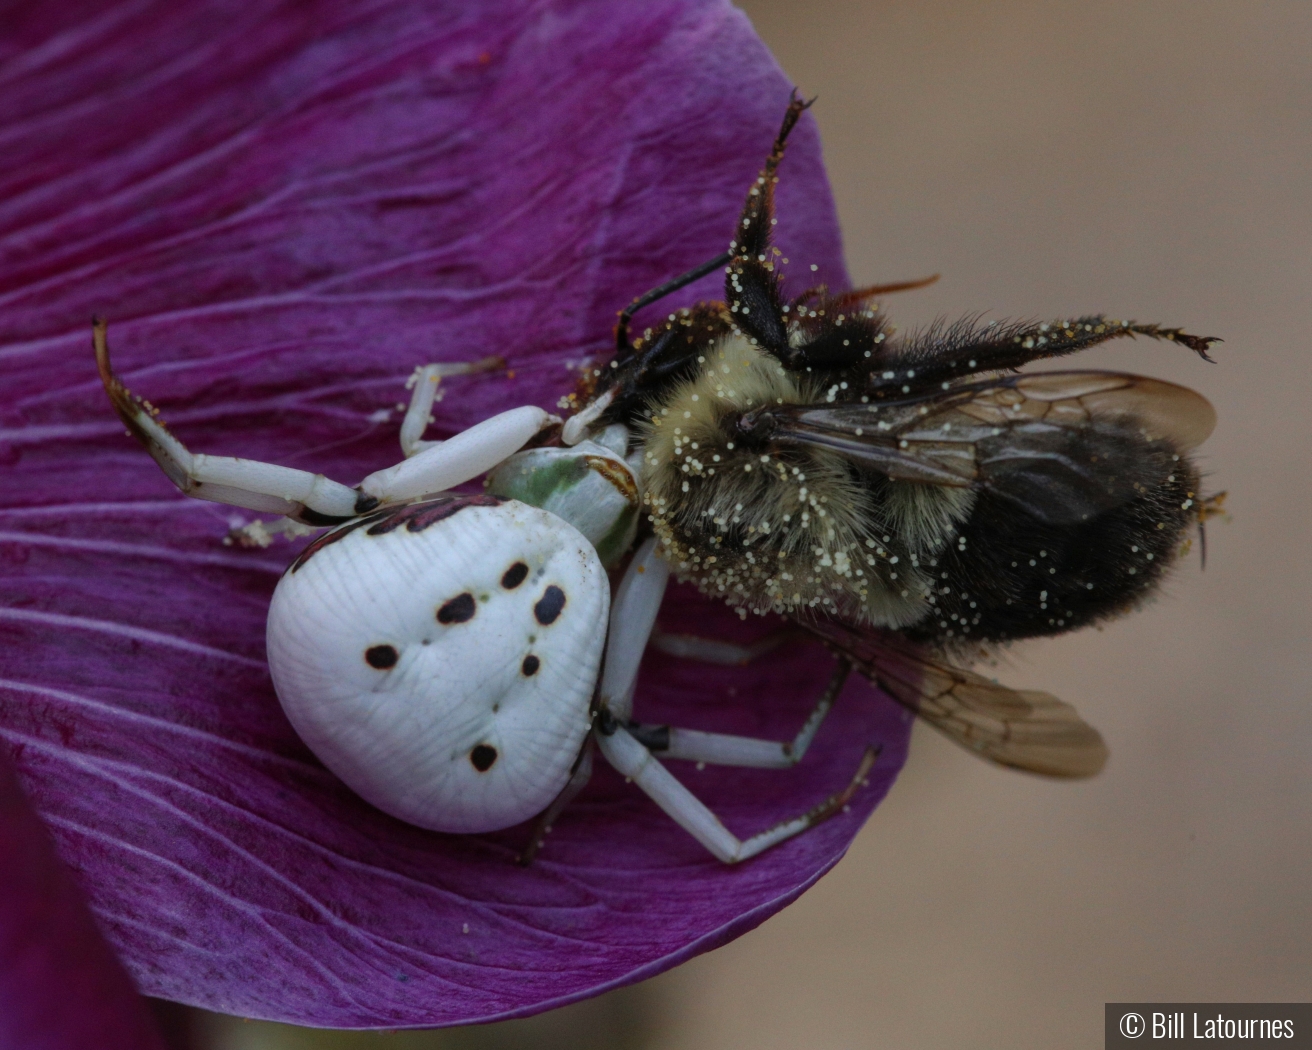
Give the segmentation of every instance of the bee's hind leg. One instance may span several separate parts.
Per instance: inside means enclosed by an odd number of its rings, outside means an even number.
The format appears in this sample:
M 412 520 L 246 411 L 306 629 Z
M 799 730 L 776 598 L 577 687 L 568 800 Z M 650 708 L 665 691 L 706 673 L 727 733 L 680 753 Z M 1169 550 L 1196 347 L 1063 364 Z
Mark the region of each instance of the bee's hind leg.
M 1207 350 L 1218 337 L 1196 337 L 1177 328 L 1108 319 L 1100 314 L 1042 323 L 1002 324 L 995 322 L 981 326 L 967 321 L 944 327 L 934 327 L 916 337 L 886 347 L 866 386 L 871 393 L 897 388 L 913 375 L 918 386 L 931 386 L 980 373 L 1015 370 L 1033 361 L 1076 354 L 1113 339 L 1140 337 L 1176 342 L 1210 361 Z
M 767 635 L 753 643 L 745 645 L 683 633 L 666 632 L 658 629 L 653 632 L 649 643 L 654 649 L 672 656 L 725 666 L 744 666 L 777 648 L 785 642 L 798 637 L 805 637 L 796 628 L 785 627 Z

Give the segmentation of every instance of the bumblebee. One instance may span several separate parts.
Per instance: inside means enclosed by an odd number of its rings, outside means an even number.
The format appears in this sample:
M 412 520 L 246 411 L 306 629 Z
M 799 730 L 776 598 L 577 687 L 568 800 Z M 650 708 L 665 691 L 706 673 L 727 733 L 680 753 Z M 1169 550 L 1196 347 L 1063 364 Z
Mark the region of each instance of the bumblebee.
M 1178 343 L 1206 359 L 1214 338 L 1096 315 L 1036 324 L 959 323 L 900 338 L 889 325 L 873 297 L 927 282 L 910 282 L 832 294 L 822 287 L 784 295 L 781 252 L 772 245 L 773 196 L 789 133 L 809 104 L 794 95 L 765 166 L 751 187 L 728 251 L 636 300 L 619 316 L 615 356 L 582 393 L 588 406 L 565 425 L 567 444 L 587 429 L 622 424 L 632 436 L 646 514 L 677 576 L 746 613 L 782 613 L 815 633 L 892 695 L 959 741 L 1004 764 L 1065 777 L 1095 773 L 1107 756 L 1101 740 L 1070 708 L 1044 693 L 1012 691 L 949 662 L 1022 638 L 1058 634 L 1124 614 L 1151 596 L 1213 504 L 1200 495 L 1200 474 L 1190 455 L 1212 431 L 1216 413 L 1201 395 L 1165 381 L 1108 371 L 1018 372 L 1030 362 L 1072 354 L 1114 339 L 1141 336 Z M 637 310 L 722 267 L 726 299 L 681 309 L 632 340 L 629 326 Z

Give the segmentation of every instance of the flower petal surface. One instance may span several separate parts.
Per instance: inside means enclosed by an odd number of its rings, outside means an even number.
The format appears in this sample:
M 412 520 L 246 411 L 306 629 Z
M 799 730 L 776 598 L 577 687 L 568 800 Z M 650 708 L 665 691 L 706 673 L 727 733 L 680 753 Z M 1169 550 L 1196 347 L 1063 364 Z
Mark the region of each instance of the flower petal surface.
M 428 833 L 388 818 L 359 800 L 313 758 L 282 716 L 263 658 L 268 599 L 294 547 L 250 551 L 222 545 L 236 511 L 180 497 L 113 416 L 96 376 L 89 345 L 92 313 L 108 317 L 117 370 L 193 450 L 266 460 L 322 472 L 349 484 L 398 459 L 396 405 L 416 364 L 503 355 L 507 371 L 447 381 L 434 432 L 449 434 L 519 403 L 554 408 L 587 360 L 605 362 L 616 311 L 635 296 L 725 249 L 744 193 L 768 151 L 791 86 L 741 14 L 724 2 L 434 3 L 411 0 L 28 2 L 11 5 L 0 43 L 0 371 L 0 457 L 7 478 L 0 516 L 0 739 L 111 940 L 143 992 L 236 1014 L 339 1028 L 449 1025 L 531 1013 L 653 974 L 743 933 L 795 898 L 837 861 L 902 764 L 909 718 L 863 683 L 851 683 L 802 765 L 786 772 L 672 768 L 741 835 L 813 805 L 847 782 L 868 743 L 884 750 L 848 813 L 735 869 L 718 864 L 631 786 L 606 769 L 561 818 L 533 867 L 513 864 L 529 828 L 466 838 Z M 642 719 L 783 739 L 797 732 L 833 662 L 818 645 L 799 642 L 743 668 L 713 668 L 648 653 L 636 705 Z M 800 286 L 847 283 L 815 126 L 808 116 L 796 130 L 780 183 L 778 238 Z M 774 629 L 674 587 L 661 614 L 670 629 L 744 640 Z M 715 274 L 652 310 L 720 294 Z
M 130 980 L 99 932 L 80 892 L 56 856 L 49 834 L 24 797 L 9 762 L 0 753 L 0 1046 L 17 1050 L 66 1050 L 71 1047 L 111 1046 L 119 1050 L 165 1050 L 143 999 L 136 995 Z

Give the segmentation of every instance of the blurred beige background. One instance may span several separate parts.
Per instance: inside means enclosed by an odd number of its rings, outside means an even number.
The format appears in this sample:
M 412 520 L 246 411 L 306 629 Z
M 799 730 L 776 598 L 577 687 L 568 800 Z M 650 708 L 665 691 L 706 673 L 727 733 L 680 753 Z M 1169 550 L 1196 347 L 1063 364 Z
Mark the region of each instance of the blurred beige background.
M 1088 4 L 752 0 L 742 5 L 792 78 L 814 95 L 855 280 L 886 281 L 942 272 L 939 285 L 889 300 L 890 313 L 903 325 L 986 310 L 994 317 L 1050 318 L 1097 310 L 1225 337 L 1210 367 L 1182 348 L 1141 342 L 1086 356 L 1079 363 L 1147 372 L 1195 387 L 1217 405 L 1221 424 L 1204 452 L 1213 487 L 1229 489 L 1232 521 L 1211 526 L 1206 573 L 1192 556 L 1154 607 L 1104 630 L 1016 648 L 999 673 L 1005 682 L 1050 690 L 1070 701 L 1107 736 L 1114 757 L 1094 782 L 1063 786 L 989 768 L 919 726 L 906 772 L 841 865 L 798 903 L 737 942 L 637 988 L 528 1022 L 443 1034 L 349 1037 L 208 1019 L 212 1042 L 230 1050 L 314 1047 L 748 1048 L 1101 1048 L 1104 1000 L 1312 1000 L 1312 826 L 1312 649 L 1309 645 L 1309 406 L 1312 402 L 1312 219 L 1312 4 L 1161 0 Z

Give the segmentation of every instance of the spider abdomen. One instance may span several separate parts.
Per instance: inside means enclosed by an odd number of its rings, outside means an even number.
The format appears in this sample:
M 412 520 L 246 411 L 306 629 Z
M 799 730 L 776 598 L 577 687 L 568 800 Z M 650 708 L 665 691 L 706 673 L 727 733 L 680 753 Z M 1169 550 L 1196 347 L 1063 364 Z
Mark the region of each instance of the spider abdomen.
M 321 538 L 286 572 L 273 597 L 268 622 L 268 658 L 276 690 L 290 721 L 317 756 L 361 796 L 386 812 L 422 827 L 451 832 L 489 831 L 514 825 L 543 810 L 563 787 L 590 725 L 589 708 L 601 658 L 610 587 L 593 547 L 576 529 L 546 511 L 485 496 L 448 496 L 368 515 Z

